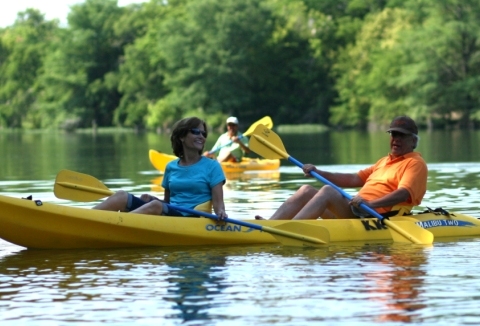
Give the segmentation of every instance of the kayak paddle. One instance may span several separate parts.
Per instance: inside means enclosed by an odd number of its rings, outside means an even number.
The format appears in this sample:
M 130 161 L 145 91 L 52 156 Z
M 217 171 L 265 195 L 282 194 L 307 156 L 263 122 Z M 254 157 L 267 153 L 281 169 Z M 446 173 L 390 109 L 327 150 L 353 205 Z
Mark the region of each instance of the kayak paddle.
M 159 171 L 165 172 L 166 167 L 169 162 L 177 158 L 177 156 L 163 153 L 157 151 L 150 148 L 149 153 L 149 157 L 150 161 L 155 168 Z
M 239 225 L 266 232 L 272 234 L 278 241 L 284 245 L 295 246 L 314 245 L 321 245 L 329 243 L 330 235 L 327 229 L 323 227 L 299 222 L 289 222 L 273 227 L 264 226 L 243 221 L 226 218 L 223 221 L 234 224 Z M 85 174 L 68 170 L 62 170 L 57 175 L 54 187 L 54 195 L 58 198 L 84 202 L 97 200 L 110 195 L 114 193 L 100 181 L 92 176 Z M 181 207 L 170 204 L 166 204 L 174 209 L 195 215 L 201 216 L 220 221 L 216 215 L 204 212 Z
M 273 122 L 271 118 L 272 117 L 266 116 L 261 119 L 253 123 L 247 130 L 247 131 L 242 134 L 239 138 L 240 139 L 244 137 L 249 136 L 253 133 L 258 125 L 263 125 L 268 128 L 271 129 L 273 126 Z M 222 148 L 228 146 L 230 146 L 233 142 L 232 140 L 228 143 L 213 149 L 212 150 L 208 152 L 208 154 L 212 154 L 218 151 Z
M 250 146 L 251 150 L 264 157 L 270 159 L 285 158 L 302 169 L 303 164 L 288 154 L 280 138 L 275 132 L 264 126 L 258 125 L 253 134 L 250 140 Z M 420 227 L 414 223 L 407 221 L 397 221 L 393 222 L 383 216 L 368 206 L 363 203 L 359 206 L 365 211 L 377 218 L 389 227 L 392 237 L 395 242 L 410 242 L 418 244 L 431 244 L 434 238 L 431 232 Z M 352 197 L 342 189 L 320 175 L 313 171 L 309 173 L 320 181 L 336 189 L 346 199 L 351 200 Z

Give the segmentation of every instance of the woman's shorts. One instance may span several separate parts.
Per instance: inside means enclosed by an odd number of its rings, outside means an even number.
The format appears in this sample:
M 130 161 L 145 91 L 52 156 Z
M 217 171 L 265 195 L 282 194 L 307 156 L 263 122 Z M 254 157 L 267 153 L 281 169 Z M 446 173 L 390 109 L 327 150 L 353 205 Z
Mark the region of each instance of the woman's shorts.
M 129 193 L 128 192 L 128 197 L 126 209 L 130 212 L 146 204 L 146 202 L 145 202 L 139 198 Z M 162 215 L 167 216 L 185 216 L 179 211 L 173 208 L 167 203 L 162 200 L 158 199 L 154 199 L 161 201 L 163 205 L 162 206 Z M 186 217 L 197 217 L 199 216 L 190 215 L 186 215 Z

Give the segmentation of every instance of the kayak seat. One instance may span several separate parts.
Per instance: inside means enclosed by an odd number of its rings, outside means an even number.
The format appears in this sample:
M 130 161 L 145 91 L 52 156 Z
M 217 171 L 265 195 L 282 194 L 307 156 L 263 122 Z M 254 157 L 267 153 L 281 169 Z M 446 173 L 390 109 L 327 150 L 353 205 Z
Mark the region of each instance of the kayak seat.
M 211 212 L 212 214 L 212 202 L 210 201 L 206 201 L 208 202 L 205 202 L 196 206 L 195 209 L 195 210 L 205 212 L 210 214 Z

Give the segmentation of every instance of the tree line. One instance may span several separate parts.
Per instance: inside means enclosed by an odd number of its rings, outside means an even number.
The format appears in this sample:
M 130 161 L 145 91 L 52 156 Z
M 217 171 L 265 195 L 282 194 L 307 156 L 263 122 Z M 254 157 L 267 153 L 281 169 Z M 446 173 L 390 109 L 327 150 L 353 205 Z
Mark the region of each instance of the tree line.
M 318 123 L 338 128 L 373 128 L 387 124 L 393 116 L 407 114 L 428 128 L 478 127 L 480 120 L 480 2 L 472 0 L 153 0 L 120 8 L 115 0 L 87 0 L 71 7 L 67 26 L 61 26 L 58 20 L 46 20 L 41 12 L 33 8 L 19 13 L 14 24 L 0 30 L 0 128 L 74 128 L 119 126 L 140 129 L 166 129 L 183 116 L 196 115 L 205 118 L 211 126 L 221 128 L 226 116 L 236 115 L 245 125 L 269 114 L 276 124 Z

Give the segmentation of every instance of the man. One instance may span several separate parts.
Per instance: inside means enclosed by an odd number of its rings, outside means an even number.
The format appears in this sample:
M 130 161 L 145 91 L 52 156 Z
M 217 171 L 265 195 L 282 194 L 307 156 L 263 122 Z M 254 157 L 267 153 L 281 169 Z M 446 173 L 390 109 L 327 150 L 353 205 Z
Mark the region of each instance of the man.
M 243 136 L 243 134 L 238 131 L 239 123 L 238 119 L 235 117 L 230 117 L 226 120 L 227 126 L 227 132 L 219 136 L 215 144 L 210 152 L 205 152 L 203 155 L 211 157 L 214 157 L 214 153 L 219 150 L 217 157 L 217 161 L 222 162 L 240 162 L 242 159 L 245 153 L 249 153 L 250 151 L 248 147 L 248 138 Z
M 270 219 L 315 219 L 319 217 L 326 218 L 347 218 L 366 217 L 370 215 L 362 211 L 360 206 L 362 202 L 381 214 L 392 213 L 392 208 L 402 208 L 408 211 L 414 206 L 419 205 L 426 191 L 428 170 L 425 162 L 419 153 L 414 152 L 419 140 L 417 127 L 414 120 L 406 116 L 400 116 L 393 119 L 387 132 L 390 133 L 390 153 L 373 165 L 356 173 L 332 173 L 319 170 L 310 164 L 305 164 L 303 170 L 306 176 L 310 176 L 311 170 L 316 172 L 337 186 L 350 188 L 361 187 L 357 195 L 350 202 L 335 189 L 327 185 L 318 190 L 308 185 L 304 185 L 291 197 L 283 203 Z M 263 219 L 260 215 L 255 219 Z

